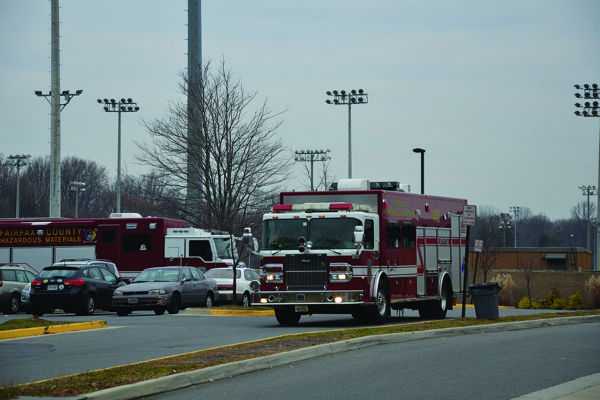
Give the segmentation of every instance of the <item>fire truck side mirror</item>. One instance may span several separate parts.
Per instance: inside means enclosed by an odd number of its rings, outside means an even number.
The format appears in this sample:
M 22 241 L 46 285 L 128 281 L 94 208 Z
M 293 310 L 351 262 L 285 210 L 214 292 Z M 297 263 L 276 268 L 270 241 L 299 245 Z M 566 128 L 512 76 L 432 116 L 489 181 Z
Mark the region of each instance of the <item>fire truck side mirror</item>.
M 363 226 L 355 226 L 354 233 L 354 243 L 358 245 L 363 243 L 364 237 L 364 230 Z
M 242 239 L 245 244 L 250 244 L 252 241 L 253 235 L 250 227 L 244 227 L 243 230 Z

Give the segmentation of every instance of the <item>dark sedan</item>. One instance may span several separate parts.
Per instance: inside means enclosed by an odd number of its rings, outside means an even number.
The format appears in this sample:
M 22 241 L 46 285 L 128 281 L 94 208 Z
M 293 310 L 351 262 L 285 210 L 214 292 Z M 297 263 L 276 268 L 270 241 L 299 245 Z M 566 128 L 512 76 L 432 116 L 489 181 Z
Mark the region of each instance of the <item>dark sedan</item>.
M 113 290 L 126 284 L 111 272 L 101 266 L 90 263 L 79 265 L 70 265 L 52 266 L 44 268 L 36 279 L 31 282 L 30 300 L 32 313 L 38 315 L 51 312 L 55 309 L 61 309 L 67 312 L 73 312 L 79 315 L 86 315 L 93 314 L 97 308 L 107 310 L 111 308 Z
M 127 315 L 135 310 L 151 310 L 160 315 L 167 311 L 171 314 L 177 314 L 180 309 L 190 306 L 202 306 L 211 307 L 218 295 L 216 282 L 205 277 L 202 271 L 194 267 L 181 266 L 179 267 L 157 267 L 147 269 L 140 273 L 132 283 L 119 289 L 114 292 L 112 306 L 120 316 Z

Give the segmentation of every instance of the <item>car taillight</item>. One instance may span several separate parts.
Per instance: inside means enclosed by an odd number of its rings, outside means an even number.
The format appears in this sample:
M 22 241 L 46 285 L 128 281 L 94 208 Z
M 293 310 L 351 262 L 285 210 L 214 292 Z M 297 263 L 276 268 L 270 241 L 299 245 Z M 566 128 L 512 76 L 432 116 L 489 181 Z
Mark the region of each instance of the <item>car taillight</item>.
M 34 286 L 40 286 L 42 285 L 42 281 L 38 279 L 35 279 L 31 281 L 31 285 Z
M 77 279 L 65 279 L 64 281 L 64 285 L 67 286 L 72 286 L 76 287 L 83 286 L 85 283 L 84 279 L 80 278 L 75 278 Z

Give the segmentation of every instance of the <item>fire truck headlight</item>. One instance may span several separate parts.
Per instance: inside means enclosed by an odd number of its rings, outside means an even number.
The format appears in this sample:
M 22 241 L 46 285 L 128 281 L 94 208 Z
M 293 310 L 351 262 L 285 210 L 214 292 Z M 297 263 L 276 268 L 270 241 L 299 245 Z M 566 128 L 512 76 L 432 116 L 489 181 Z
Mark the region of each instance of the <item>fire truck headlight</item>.
M 331 282 L 349 282 L 352 278 L 352 273 L 350 272 L 342 272 L 344 273 L 338 272 L 331 272 L 329 276 Z
M 261 298 L 260 301 L 260 303 L 264 304 L 268 303 L 268 299 L 266 298 Z
M 334 302 L 338 304 L 342 303 L 343 301 L 342 297 L 338 296 L 334 298 Z

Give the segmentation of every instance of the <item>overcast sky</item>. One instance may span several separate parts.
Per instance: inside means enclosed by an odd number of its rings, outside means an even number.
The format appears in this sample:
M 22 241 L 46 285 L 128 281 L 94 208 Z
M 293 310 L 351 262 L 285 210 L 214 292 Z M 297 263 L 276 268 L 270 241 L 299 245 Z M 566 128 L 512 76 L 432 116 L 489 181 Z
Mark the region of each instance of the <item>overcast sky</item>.
M 217 61 L 223 58 L 248 89 L 258 91 L 274 111 L 286 110 L 279 136 L 289 151 L 305 148 L 330 148 L 333 172 L 336 177 L 346 177 L 347 109 L 324 104 L 326 89 L 367 88 L 370 104 L 353 107 L 354 177 L 396 179 L 419 191 L 419 158 L 410 150 L 417 146 L 426 148 L 426 192 L 466 198 L 472 203 L 507 210 L 510 205 L 521 205 L 554 218 L 568 217 L 571 206 L 583 199 L 577 185 L 597 183 L 599 120 L 578 118 L 573 115 L 573 83 L 600 81 L 600 0 L 411 1 L 395 0 L 356 1 L 352 0 L 203 0 L 203 32 L 204 58 Z M 148 140 L 142 123 L 165 115 L 169 103 L 182 100 L 177 86 L 186 66 L 187 0 L 137 0 L 117 1 L 61 0 L 61 89 L 83 89 L 85 94 L 73 100 L 62 114 L 62 155 L 92 159 L 109 168 L 113 175 L 116 170 L 116 115 L 103 112 L 96 97 L 132 97 L 142 105 L 141 113 L 124 115 L 124 157 L 126 172 L 138 174 L 148 170 L 134 159 L 138 151 L 135 143 Z M 35 156 L 49 155 L 50 127 L 48 103 L 32 94 L 36 89 L 50 90 L 50 2 L 46 0 L 0 0 L 0 154 L 29 153 Z M 301 188 L 302 169 L 297 166 L 289 187 Z

